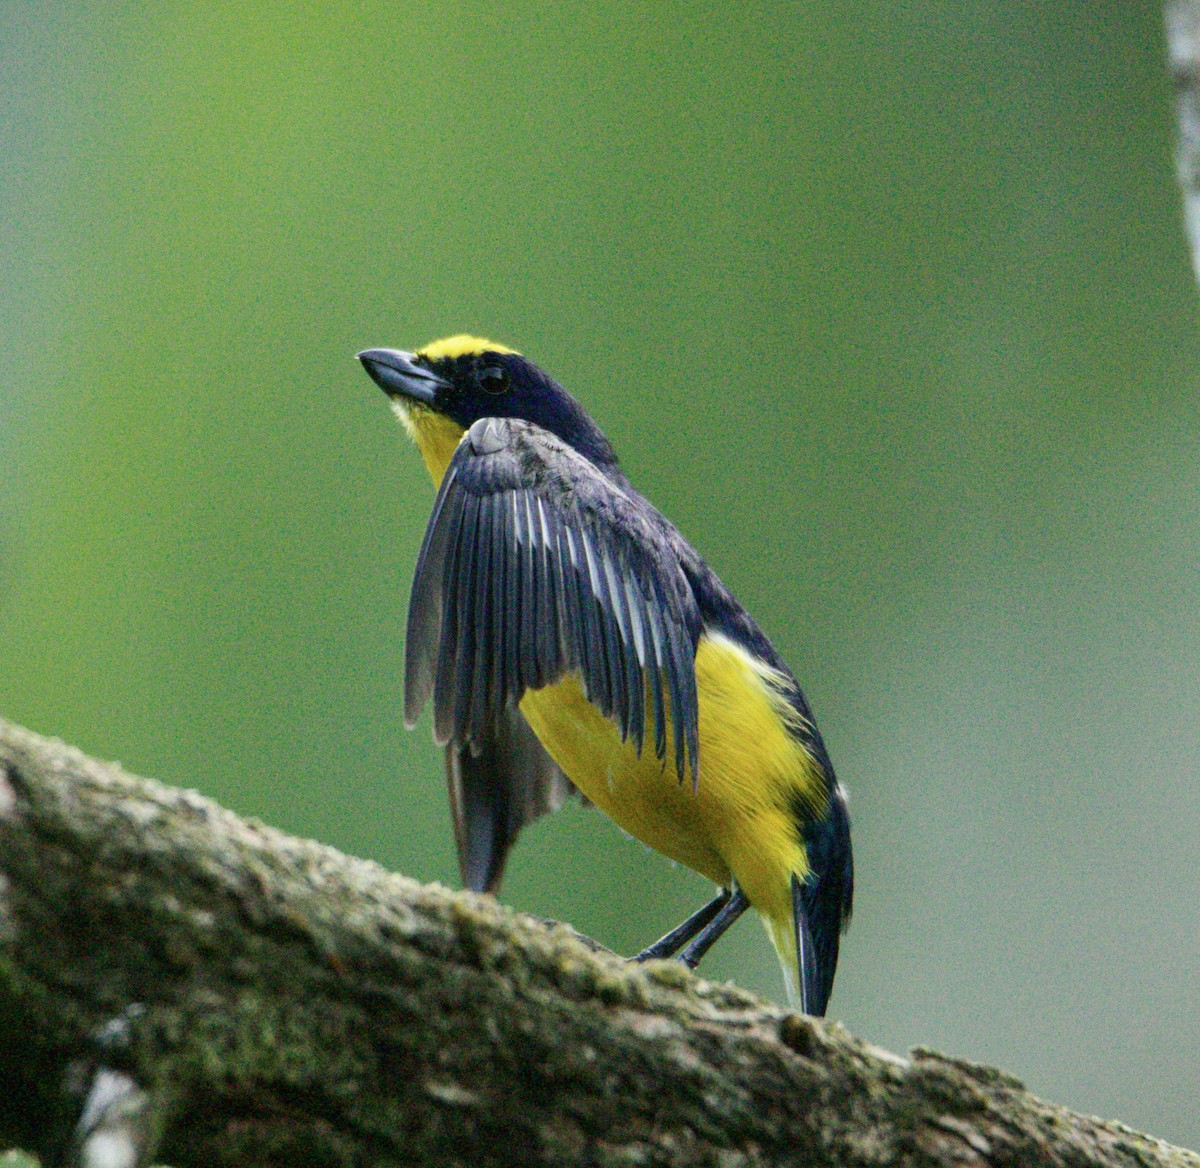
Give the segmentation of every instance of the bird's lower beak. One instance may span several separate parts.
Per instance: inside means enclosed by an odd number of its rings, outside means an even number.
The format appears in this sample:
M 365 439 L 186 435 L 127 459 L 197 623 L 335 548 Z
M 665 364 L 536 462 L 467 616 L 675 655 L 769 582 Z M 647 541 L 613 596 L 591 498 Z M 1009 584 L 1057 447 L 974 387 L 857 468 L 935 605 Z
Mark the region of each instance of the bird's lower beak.
M 389 349 L 367 349 L 356 354 L 371 378 L 391 397 L 405 397 L 432 407 L 439 389 L 450 388 L 449 383 L 415 362 L 414 353 Z

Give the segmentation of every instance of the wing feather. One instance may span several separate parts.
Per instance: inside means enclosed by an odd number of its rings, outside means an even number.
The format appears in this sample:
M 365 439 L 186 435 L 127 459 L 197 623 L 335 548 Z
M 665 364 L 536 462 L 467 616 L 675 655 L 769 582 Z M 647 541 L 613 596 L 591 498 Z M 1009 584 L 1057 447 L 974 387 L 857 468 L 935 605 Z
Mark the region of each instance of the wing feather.
M 603 564 L 608 604 L 613 612 L 622 642 L 619 651 L 619 662 L 622 669 L 622 689 L 625 694 L 626 716 L 624 722 L 627 737 L 632 738 L 640 756 L 644 735 L 644 683 L 642 666 L 639 661 L 629 613 L 624 583 L 627 578 L 616 565 L 616 551 L 606 545 L 603 549 Z
M 493 891 L 499 883 L 509 845 L 524 824 L 561 806 L 575 789 L 542 747 L 518 709 L 507 709 L 490 739 L 476 755 L 468 747 L 447 746 L 446 771 L 463 884 L 474 891 Z M 507 776 L 504 782 L 497 782 L 497 775 Z
M 588 606 L 597 619 L 602 646 L 603 666 L 606 675 L 610 704 L 601 708 L 616 721 L 624 740 L 628 733 L 628 702 L 618 628 L 607 592 L 607 582 L 603 575 L 601 554 L 595 546 L 592 535 L 585 526 L 581 532 L 581 540 L 586 560 L 591 594 Z
M 486 637 L 492 662 L 491 681 L 485 693 L 484 708 L 487 720 L 472 727 L 473 736 L 480 737 L 505 703 L 505 697 L 515 688 L 512 667 L 515 654 L 509 641 L 515 639 L 518 629 L 519 614 L 515 611 L 521 598 L 510 591 L 511 559 L 511 536 L 506 529 L 512 514 L 504 494 L 494 494 L 488 499 L 491 546 L 490 572 L 491 602 L 486 611 L 487 630 Z
M 457 473 L 457 468 L 450 468 L 446 475 L 448 489 L 438 495 L 418 557 L 408 613 L 406 635 L 407 652 L 405 687 L 405 722 L 410 730 L 433 691 L 444 617 L 444 582 L 447 556 L 454 556 L 461 519 L 461 509 L 455 506 L 443 516 L 445 505 Z
M 434 737 L 443 746 L 454 737 L 456 723 L 454 678 L 463 665 L 464 641 L 469 625 L 468 615 L 464 610 L 463 597 L 468 597 L 475 565 L 474 540 L 476 503 L 472 500 L 470 504 L 452 509 L 456 530 L 438 581 L 443 617 L 440 643 L 426 647 L 410 639 L 406 647 L 406 655 L 415 653 L 436 657 L 436 670 L 433 689 L 434 701 Z M 432 574 L 437 569 L 432 565 L 419 565 L 415 593 L 426 566 Z M 409 718 L 415 721 L 419 709 L 409 711 Z M 453 579 L 457 586 L 452 591 L 447 585 Z M 410 638 L 414 635 L 410 622 Z
M 651 673 L 651 685 L 654 698 L 655 730 L 655 752 L 657 757 L 664 757 L 666 750 L 666 702 L 670 692 L 669 683 L 664 687 L 664 680 L 669 679 L 667 641 L 662 619 L 657 603 L 652 597 L 646 604 L 646 611 L 654 654 L 654 667 Z
M 543 646 L 539 646 L 539 630 L 546 619 L 545 582 L 541 573 L 537 572 L 538 529 L 528 490 L 518 492 L 516 513 L 519 531 L 519 563 L 524 603 L 519 628 L 519 642 L 518 659 L 520 666 L 519 680 L 522 688 L 540 688 L 543 684 Z
M 606 475 L 550 433 L 517 420 L 487 419 L 476 424 L 457 449 L 443 480 L 418 560 L 408 620 L 405 714 L 410 724 L 432 697 L 435 738 L 445 746 L 464 880 L 473 887 L 495 887 L 507 849 L 522 824 L 556 805 L 570 785 L 559 770 L 530 746 L 531 733 L 517 706 L 524 693 L 576 672 L 587 696 L 641 752 L 652 729 L 654 754 L 664 761 L 673 741 L 675 769 L 681 781 L 688 770 L 696 784 L 699 772 L 695 653 L 700 633 L 700 613 L 676 551 L 681 539 L 671 526 L 624 483 Z
M 471 607 L 474 656 L 474 666 L 468 695 L 470 714 L 469 720 L 457 729 L 456 740 L 472 743 L 478 742 L 488 722 L 487 713 L 495 667 L 491 628 L 495 602 L 498 596 L 493 577 L 493 544 L 491 538 L 491 495 L 479 499 L 479 525 L 476 544 L 476 581 L 472 592 L 462 597 L 464 604 Z

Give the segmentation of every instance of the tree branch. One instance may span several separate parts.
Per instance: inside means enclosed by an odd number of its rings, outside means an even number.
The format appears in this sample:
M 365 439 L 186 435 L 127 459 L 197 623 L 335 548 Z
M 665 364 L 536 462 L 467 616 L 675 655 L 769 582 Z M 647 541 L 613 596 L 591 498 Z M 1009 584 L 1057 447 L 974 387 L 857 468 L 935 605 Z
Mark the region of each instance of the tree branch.
M 688 1165 L 1069 1165 L 1200 1165 L 1199 1156 L 1037 1100 L 1006 1074 L 920 1050 L 906 1060 L 726 986 L 709 985 L 667 961 L 632 967 L 582 944 L 570 931 L 513 914 L 486 898 L 424 885 L 237 817 L 193 793 L 164 787 L 0 721 L 0 1147 L 16 1142 L 52 1160 L 75 1140 L 79 1164 L 103 1141 L 176 1165 Z
M 1168 0 L 1165 10 L 1169 63 L 1176 94 L 1176 109 L 1179 134 L 1176 152 L 1177 173 L 1184 197 L 1184 218 L 1191 246 L 1194 272 L 1200 279 L 1200 0 Z

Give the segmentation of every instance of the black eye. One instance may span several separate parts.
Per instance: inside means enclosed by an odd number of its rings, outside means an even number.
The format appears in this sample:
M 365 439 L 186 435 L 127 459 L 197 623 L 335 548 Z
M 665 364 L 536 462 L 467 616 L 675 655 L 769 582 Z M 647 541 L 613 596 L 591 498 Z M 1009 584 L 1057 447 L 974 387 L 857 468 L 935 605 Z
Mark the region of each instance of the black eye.
M 485 392 L 495 395 L 503 393 L 508 389 L 508 373 L 503 367 L 491 366 L 483 369 L 479 376 L 479 384 Z

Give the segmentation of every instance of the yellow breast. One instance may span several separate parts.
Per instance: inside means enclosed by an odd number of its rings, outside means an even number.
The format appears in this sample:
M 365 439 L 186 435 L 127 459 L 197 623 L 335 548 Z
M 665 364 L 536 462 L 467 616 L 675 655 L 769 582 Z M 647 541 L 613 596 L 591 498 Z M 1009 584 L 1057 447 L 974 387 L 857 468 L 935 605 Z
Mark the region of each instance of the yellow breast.
M 770 682 L 770 674 L 743 649 L 721 635 L 703 635 L 696 656 L 699 715 L 699 787 L 694 791 L 689 775 L 679 782 L 670 733 L 664 759 L 658 759 L 650 742 L 639 757 L 632 743 L 623 743 L 614 724 L 585 698 L 577 676 L 525 694 L 520 707 L 543 745 L 580 790 L 621 827 L 650 846 L 726 887 L 732 876 L 763 915 L 790 920 L 790 873 L 803 877 L 808 867 L 797 832 L 796 800 L 818 809 L 823 799 L 819 770 L 787 725 L 796 715 Z

